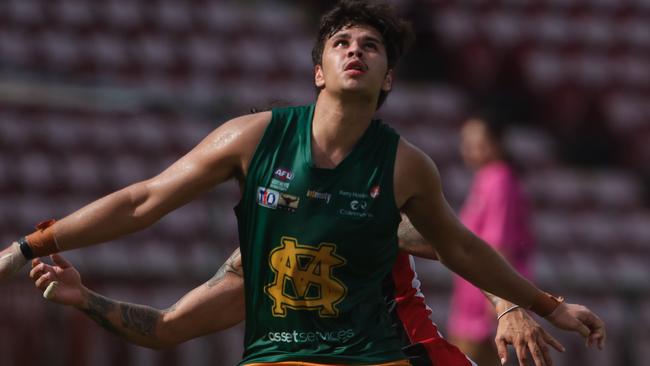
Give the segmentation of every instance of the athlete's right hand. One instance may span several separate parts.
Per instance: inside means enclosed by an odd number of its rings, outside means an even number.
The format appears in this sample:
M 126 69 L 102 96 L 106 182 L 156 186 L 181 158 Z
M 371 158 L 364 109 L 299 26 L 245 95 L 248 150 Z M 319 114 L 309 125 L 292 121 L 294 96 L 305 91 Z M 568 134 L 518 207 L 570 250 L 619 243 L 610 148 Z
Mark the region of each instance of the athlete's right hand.
M 529 315 L 525 309 L 518 308 L 503 315 L 498 322 L 497 330 L 495 340 L 497 346 L 498 354 L 501 360 L 501 364 L 506 364 L 508 358 L 507 345 L 511 344 L 515 349 L 518 361 L 520 366 L 530 365 L 528 361 L 531 357 L 535 366 L 550 366 L 553 364 L 550 354 L 550 346 L 561 352 L 565 352 L 564 346 L 548 333 Z
M 27 259 L 23 255 L 17 242 L 14 243 L 0 252 L 0 280 L 11 277 L 23 267 L 27 263 Z
M 46 294 L 44 293 L 44 297 L 49 300 L 63 305 L 80 306 L 84 303 L 86 291 L 86 289 L 82 284 L 79 272 L 68 262 L 61 256 L 53 253 L 50 257 L 54 263 L 54 266 L 41 262 L 39 258 L 32 261 L 32 269 L 29 276 L 34 280 L 36 287 L 43 292 L 52 284 L 53 288 Z

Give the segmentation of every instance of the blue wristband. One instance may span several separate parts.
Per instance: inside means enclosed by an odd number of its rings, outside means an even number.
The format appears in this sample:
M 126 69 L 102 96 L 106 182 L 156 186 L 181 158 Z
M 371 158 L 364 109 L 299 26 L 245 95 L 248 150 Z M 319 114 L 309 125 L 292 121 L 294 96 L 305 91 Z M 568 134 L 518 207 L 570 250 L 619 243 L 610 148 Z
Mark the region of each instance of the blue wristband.
M 28 260 L 34 259 L 34 255 L 32 249 L 27 241 L 25 237 L 21 237 L 18 241 L 19 246 L 22 254 Z

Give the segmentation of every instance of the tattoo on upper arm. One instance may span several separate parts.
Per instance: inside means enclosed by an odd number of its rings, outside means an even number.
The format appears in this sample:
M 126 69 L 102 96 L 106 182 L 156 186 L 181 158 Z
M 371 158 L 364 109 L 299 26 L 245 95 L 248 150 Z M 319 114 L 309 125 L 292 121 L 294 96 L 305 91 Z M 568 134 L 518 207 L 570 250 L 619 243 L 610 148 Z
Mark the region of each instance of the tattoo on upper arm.
M 184 296 L 174 304 L 168 308 L 163 311 L 166 313 L 170 313 L 176 311 L 177 307 L 180 303 L 185 297 L 186 296 Z
M 227 273 L 231 273 L 239 277 L 243 277 L 243 267 L 241 257 L 240 249 L 238 247 L 221 267 L 215 275 L 207 282 L 206 281 L 206 286 L 213 287 L 222 281 L 226 274 Z

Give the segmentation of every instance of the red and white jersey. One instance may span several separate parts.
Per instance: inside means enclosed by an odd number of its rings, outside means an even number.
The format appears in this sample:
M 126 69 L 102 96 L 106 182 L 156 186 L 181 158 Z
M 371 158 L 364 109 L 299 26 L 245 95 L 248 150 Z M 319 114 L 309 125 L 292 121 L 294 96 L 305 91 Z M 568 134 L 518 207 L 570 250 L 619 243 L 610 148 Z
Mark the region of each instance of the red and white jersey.
M 393 326 L 401 337 L 403 345 L 403 351 L 408 357 L 413 366 L 435 366 L 439 365 L 452 366 L 477 366 L 455 346 L 449 343 L 440 333 L 437 326 L 430 318 L 432 311 L 426 304 L 424 297 L 420 290 L 420 284 L 415 269 L 413 257 L 406 253 L 399 252 L 391 274 L 384 281 L 384 293 L 393 322 Z

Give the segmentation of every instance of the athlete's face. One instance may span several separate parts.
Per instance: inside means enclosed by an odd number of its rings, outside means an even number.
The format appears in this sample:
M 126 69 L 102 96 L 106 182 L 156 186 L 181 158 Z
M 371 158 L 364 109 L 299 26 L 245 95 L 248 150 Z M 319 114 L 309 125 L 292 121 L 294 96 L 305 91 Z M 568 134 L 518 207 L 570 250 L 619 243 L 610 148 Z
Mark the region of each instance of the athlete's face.
M 475 119 L 471 119 L 463 125 L 461 132 L 461 153 L 466 165 L 473 169 L 477 169 L 494 160 L 498 159 L 498 146 L 492 141 L 485 125 L 481 120 Z
M 392 84 L 392 70 L 388 69 L 387 57 L 381 34 L 373 27 L 357 25 L 343 28 L 327 40 L 324 46 L 321 64 L 315 67 L 315 82 L 317 87 L 335 94 L 353 94 L 362 96 L 376 101 L 381 90 L 390 91 Z

